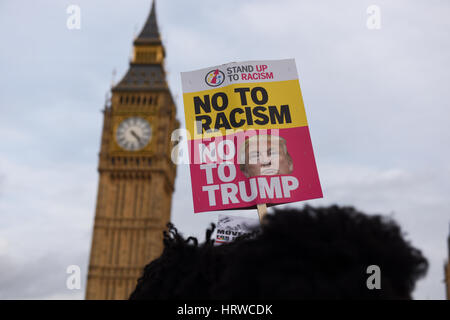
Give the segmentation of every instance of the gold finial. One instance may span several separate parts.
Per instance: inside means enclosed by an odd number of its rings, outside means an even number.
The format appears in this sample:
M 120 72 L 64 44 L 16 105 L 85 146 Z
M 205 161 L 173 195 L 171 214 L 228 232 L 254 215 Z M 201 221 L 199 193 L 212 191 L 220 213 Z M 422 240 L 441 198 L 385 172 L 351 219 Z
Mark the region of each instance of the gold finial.
M 114 87 L 115 83 L 116 69 L 117 68 L 113 68 L 112 73 L 111 84 L 111 88 Z

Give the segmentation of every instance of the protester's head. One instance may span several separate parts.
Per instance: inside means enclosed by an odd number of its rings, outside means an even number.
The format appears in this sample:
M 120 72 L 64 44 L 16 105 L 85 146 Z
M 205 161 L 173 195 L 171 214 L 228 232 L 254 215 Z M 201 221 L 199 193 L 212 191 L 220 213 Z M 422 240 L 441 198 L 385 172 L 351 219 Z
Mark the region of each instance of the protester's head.
M 261 175 L 291 174 L 293 170 L 293 164 L 292 159 L 288 152 L 286 141 L 285 139 L 279 136 L 271 135 L 255 135 L 245 140 L 240 147 L 238 157 L 240 168 L 246 177 L 251 177 Z
M 418 249 L 413 247 L 405 240 L 399 227 L 393 220 L 377 215 L 365 215 L 350 207 L 341 207 L 335 206 L 320 208 L 306 207 L 302 210 L 294 209 L 277 210 L 272 214 L 268 214 L 259 232 L 250 237 L 240 238 L 228 244 L 213 246 L 211 239 L 199 246 L 193 237 L 186 240 L 171 226 L 170 233 L 165 234 L 165 248 L 163 254 L 145 268 L 144 273 L 130 299 L 227 299 L 231 298 L 282 299 L 410 299 L 417 280 L 426 274 L 428 266 L 427 261 Z M 368 266 L 379 266 L 381 289 L 369 289 L 367 285 L 368 278 L 373 276 L 373 272 L 367 273 Z M 208 230 L 207 239 L 210 239 L 212 231 Z

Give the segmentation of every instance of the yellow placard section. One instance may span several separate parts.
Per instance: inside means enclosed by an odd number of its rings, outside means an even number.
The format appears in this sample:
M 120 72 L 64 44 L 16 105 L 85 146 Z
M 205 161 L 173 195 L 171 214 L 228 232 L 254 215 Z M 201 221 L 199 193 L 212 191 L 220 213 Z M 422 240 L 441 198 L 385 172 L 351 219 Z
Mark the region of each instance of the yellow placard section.
M 236 130 L 280 129 L 307 126 L 307 120 L 298 79 L 287 81 L 234 84 L 221 88 L 183 94 L 185 108 L 186 126 L 193 140 L 213 136 L 229 134 Z

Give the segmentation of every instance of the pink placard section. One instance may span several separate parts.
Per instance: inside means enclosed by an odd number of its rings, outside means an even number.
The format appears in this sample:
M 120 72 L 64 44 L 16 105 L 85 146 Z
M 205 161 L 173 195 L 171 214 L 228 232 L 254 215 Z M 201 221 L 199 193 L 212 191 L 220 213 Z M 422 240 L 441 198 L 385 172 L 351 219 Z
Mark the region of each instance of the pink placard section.
M 308 128 L 308 126 L 294 128 L 271 130 L 254 130 L 201 140 L 189 140 L 190 168 L 194 208 L 195 213 L 221 210 L 253 208 L 259 203 L 278 204 L 299 201 L 323 197 Z M 274 152 L 279 155 L 275 165 L 270 164 L 271 159 L 264 159 L 267 147 L 260 148 L 257 163 L 263 162 L 265 167 L 257 166 L 248 166 L 255 153 L 249 146 L 250 141 L 258 141 L 264 137 L 278 136 L 282 137 L 272 141 L 282 141 L 278 150 Z M 242 160 L 242 155 L 246 155 L 247 162 Z

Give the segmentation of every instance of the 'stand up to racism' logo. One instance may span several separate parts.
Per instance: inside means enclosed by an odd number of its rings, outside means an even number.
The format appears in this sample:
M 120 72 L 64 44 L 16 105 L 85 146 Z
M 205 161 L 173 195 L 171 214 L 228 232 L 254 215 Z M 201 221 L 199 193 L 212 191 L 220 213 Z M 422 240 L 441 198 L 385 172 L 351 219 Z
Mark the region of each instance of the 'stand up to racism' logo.
M 220 85 L 224 82 L 225 78 L 225 76 L 223 72 L 218 69 L 216 69 L 207 73 L 206 77 L 205 78 L 205 82 L 210 86 L 215 87 Z

